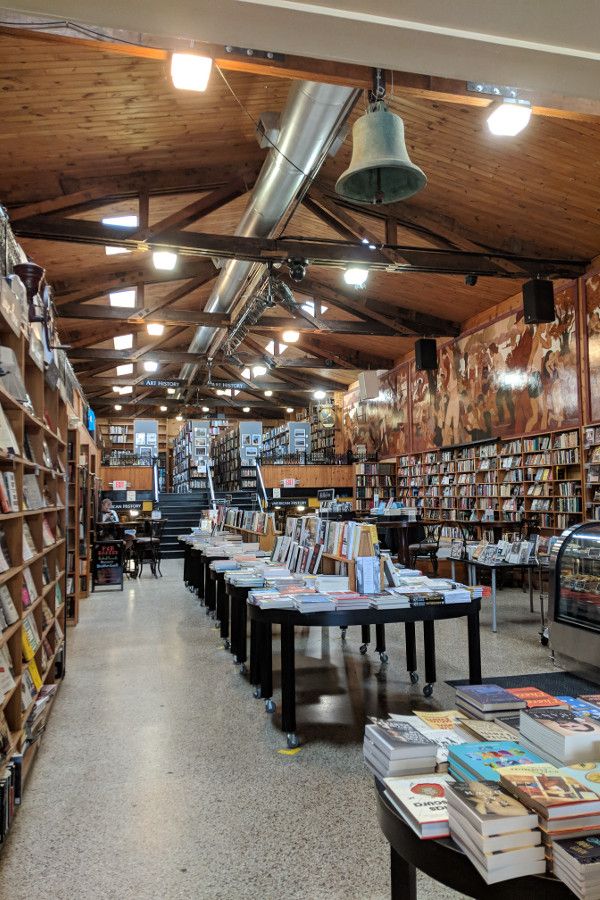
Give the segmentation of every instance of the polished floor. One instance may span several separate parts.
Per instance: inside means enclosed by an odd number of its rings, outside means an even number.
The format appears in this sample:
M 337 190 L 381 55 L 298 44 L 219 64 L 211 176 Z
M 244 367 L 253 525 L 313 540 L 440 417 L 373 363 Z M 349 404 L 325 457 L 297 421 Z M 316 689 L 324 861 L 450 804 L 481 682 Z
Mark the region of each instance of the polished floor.
M 0 900 L 128 900 L 174 900 L 200 898 L 214 900 L 384 900 L 389 897 L 388 850 L 376 820 L 373 783 L 362 764 L 361 739 L 366 715 L 452 705 L 454 692 L 443 681 L 466 676 L 466 627 L 457 621 L 437 625 L 438 683 L 431 701 L 407 681 L 400 627 L 388 627 L 389 663 L 383 670 L 374 654 L 359 656 L 359 629 L 351 629 L 344 645 L 336 629 L 299 634 L 298 728 L 304 744 L 295 755 L 287 755 L 280 730 L 233 665 L 205 611 L 181 584 L 181 562 L 164 563 L 164 577 L 156 581 L 147 573 L 139 583 L 128 582 L 123 593 L 99 592 L 83 603 L 80 624 L 69 632 L 68 670 L 30 778 L 22 806 L 0 860 Z M 538 620 L 528 612 L 527 597 L 518 590 L 499 593 L 499 633 L 491 634 L 487 612 L 482 616 L 482 655 L 484 676 L 540 672 L 552 669 L 547 650 L 538 643 Z M 424 878 L 419 882 L 419 896 L 426 899 L 458 896 Z

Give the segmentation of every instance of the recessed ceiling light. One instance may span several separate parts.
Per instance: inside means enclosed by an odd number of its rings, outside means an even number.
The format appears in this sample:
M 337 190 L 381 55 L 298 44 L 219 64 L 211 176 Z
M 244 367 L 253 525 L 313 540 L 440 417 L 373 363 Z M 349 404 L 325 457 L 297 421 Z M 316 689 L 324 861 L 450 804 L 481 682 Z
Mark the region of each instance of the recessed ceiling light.
M 367 268 L 361 267 L 350 267 L 344 271 L 344 281 L 349 285 L 356 287 L 363 287 L 367 280 L 369 272 Z
M 242 378 L 247 379 L 249 379 L 251 375 L 251 372 L 249 367 L 247 367 L 242 370 L 241 374 Z
M 121 386 L 115 385 L 113 385 L 112 390 L 116 393 L 120 393 L 121 391 Z
M 129 363 L 121 365 L 116 367 L 117 376 L 123 376 L 128 375 L 133 373 L 133 363 Z
M 259 364 L 252 367 L 252 374 L 254 378 L 264 376 L 267 372 L 267 366 Z
M 223 396 L 225 393 L 226 392 L 222 389 L 217 389 L 216 391 L 216 395 L 219 396 Z
M 154 361 L 146 361 L 143 365 L 146 372 L 153 373 L 157 371 L 159 366 L 158 362 Z
M 173 271 L 176 265 L 178 257 L 176 253 L 169 251 L 153 251 L 153 264 L 156 270 Z
M 147 333 L 152 336 L 161 336 L 164 331 L 164 325 L 160 323 L 147 323 Z
M 133 391 L 133 386 L 124 386 L 120 388 L 120 394 L 131 394 Z
M 213 63 L 211 58 L 191 53 L 173 53 L 171 59 L 171 76 L 173 84 L 178 89 L 202 92 L 206 90 Z
M 167 394 L 172 395 L 174 395 L 176 392 L 175 388 L 167 388 Z
M 326 392 L 322 390 L 314 390 L 313 395 L 314 399 L 319 400 L 324 399 L 326 396 Z
M 208 413 L 210 411 L 209 407 L 203 405 L 202 410 L 204 413 Z
M 136 288 L 132 289 L 128 289 L 109 293 L 109 302 L 112 307 L 134 308 L 136 304 Z
M 287 407 L 286 410 L 287 413 L 292 413 L 294 412 L 294 408 L 290 407 Z
M 122 406 L 120 404 L 116 404 L 115 403 L 114 408 L 116 411 L 120 411 L 122 410 Z
M 183 416 L 180 414 L 179 414 L 175 417 L 176 419 L 176 421 L 183 421 Z
M 297 331 L 292 329 L 284 331 L 282 335 L 282 339 L 286 344 L 290 344 L 294 343 L 298 341 L 300 337 L 300 333 Z
M 167 406 L 163 405 L 160 406 L 160 411 L 162 412 L 166 412 L 168 408 Z
M 250 407 L 246 406 L 241 410 L 245 413 L 249 413 L 250 411 Z
M 528 101 L 507 97 L 496 104 L 487 119 L 488 128 L 493 135 L 500 136 L 514 136 L 521 132 L 529 123 L 532 111 L 531 105 Z
M 264 396 L 266 397 L 270 397 L 273 395 L 273 391 L 271 390 L 265 390 L 264 392 Z
M 113 338 L 113 342 L 115 350 L 122 350 L 131 349 L 133 345 L 133 333 L 128 333 L 130 334 L 121 335 Z

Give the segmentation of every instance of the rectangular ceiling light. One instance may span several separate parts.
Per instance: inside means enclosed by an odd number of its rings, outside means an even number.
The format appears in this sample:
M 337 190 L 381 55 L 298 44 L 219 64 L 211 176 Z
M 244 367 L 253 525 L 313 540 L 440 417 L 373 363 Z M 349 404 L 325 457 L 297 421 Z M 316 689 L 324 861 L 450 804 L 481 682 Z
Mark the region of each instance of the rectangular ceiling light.
M 138 226 L 138 217 L 135 215 L 124 215 L 120 216 L 105 217 L 101 220 L 104 225 L 112 225 L 135 228 Z M 115 255 L 132 252 L 128 248 L 121 246 L 105 246 L 105 251 L 106 255 Z
M 132 333 L 124 335 L 118 336 L 113 338 L 113 342 L 115 350 L 122 350 L 131 349 L 133 345 L 133 335 Z
M 136 289 L 132 288 L 109 293 L 109 297 L 110 305 L 114 307 L 130 308 L 134 308 L 136 304 Z
M 121 365 L 116 367 L 117 376 L 123 376 L 128 375 L 133 373 L 133 363 L 129 363 Z

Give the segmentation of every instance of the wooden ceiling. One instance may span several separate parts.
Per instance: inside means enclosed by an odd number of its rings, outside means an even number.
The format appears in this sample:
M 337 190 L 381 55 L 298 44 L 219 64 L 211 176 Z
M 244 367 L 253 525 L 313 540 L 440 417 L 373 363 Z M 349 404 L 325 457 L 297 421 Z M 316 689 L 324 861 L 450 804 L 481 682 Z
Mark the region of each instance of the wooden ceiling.
M 149 226 L 241 178 L 250 187 L 267 153 L 257 144 L 253 120 L 266 110 L 283 110 L 291 83 L 288 78 L 245 72 L 226 73 L 235 97 L 215 70 L 205 95 L 178 91 L 171 85 L 165 60 L 133 57 L 103 49 L 0 33 L 0 90 L 2 97 L 0 198 L 17 220 L 20 208 L 78 192 L 89 192 L 89 205 L 57 214 L 97 222 L 109 215 L 138 214 L 137 194 L 165 190 L 146 199 Z M 537 257 L 592 258 L 600 249 L 600 171 L 596 162 L 597 123 L 535 114 L 528 128 L 515 139 L 494 139 L 485 126 L 486 111 L 480 106 L 403 93 L 396 88 L 388 104 L 404 118 L 408 153 L 428 175 L 427 188 L 404 204 L 365 210 L 337 203 L 332 186 L 351 160 L 350 138 L 334 158 L 328 158 L 305 199 L 285 226 L 283 237 L 309 237 L 323 241 L 368 239 L 413 247 L 497 251 Z M 466 320 L 517 293 L 522 279 L 482 278 L 470 288 L 459 275 L 372 272 L 365 292 L 355 292 L 342 285 L 339 268 L 315 267 L 308 270 L 306 283 L 294 287 L 298 301 L 315 298 L 326 306 L 324 321 L 354 322 L 359 334 L 304 330 L 299 345 L 287 350 L 284 361 L 306 356 L 324 362 L 321 368 L 278 367 L 260 383 L 231 399 L 216 398 L 214 390 L 199 386 L 197 395 L 217 404 L 252 405 L 252 414 L 277 415 L 286 405 L 305 406 L 312 386 L 350 384 L 363 367 L 385 367 L 411 349 L 416 337 L 397 325 L 407 316 L 434 316 L 446 321 L 437 334 L 450 333 Z M 73 346 L 73 364 L 97 411 L 107 411 L 115 400 L 116 360 L 101 357 L 117 334 L 134 333 L 134 383 L 145 376 L 141 362 L 155 351 L 186 352 L 196 327 L 188 319 L 167 324 L 162 338 L 149 338 L 143 321 L 101 320 L 77 316 L 73 303 L 107 307 L 109 289 L 138 286 L 138 306 L 169 311 L 203 312 L 217 272 L 210 261 L 187 257 L 169 279 L 154 284 L 147 252 L 107 256 L 102 246 L 21 237 L 28 255 L 46 268 L 49 281 L 55 285 L 62 340 Z M 240 192 L 188 227 L 189 231 L 233 236 L 249 195 Z M 295 324 L 287 311 L 278 307 L 264 315 L 239 353 L 252 359 L 278 332 L 268 322 Z M 165 400 L 165 391 L 136 388 L 137 412 L 146 413 Z M 160 377 L 177 377 L 182 362 L 166 358 L 160 366 Z M 215 368 L 214 378 L 239 377 L 239 366 Z M 352 122 L 365 110 L 362 101 L 352 114 Z M 265 385 L 274 390 L 274 398 L 264 399 Z

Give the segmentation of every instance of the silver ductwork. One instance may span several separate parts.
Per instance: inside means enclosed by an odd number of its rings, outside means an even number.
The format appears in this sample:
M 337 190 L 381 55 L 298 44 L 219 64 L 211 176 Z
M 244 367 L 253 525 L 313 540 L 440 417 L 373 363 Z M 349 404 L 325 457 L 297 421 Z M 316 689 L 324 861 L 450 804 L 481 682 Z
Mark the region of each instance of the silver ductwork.
M 247 208 L 235 232 L 236 236 L 271 237 L 305 184 L 315 176 L 360 95 L 360 91 L 345 87 L 302 81 L 293 86 L 281 117 L 280 130 L 276 145 L 270 150 L 256 182 Z M 229 313 L 244 292 L 255 287 L 265 267 L 255 262 L 229 260 L 219 275 L 205 309 L 209 312 Z M 220 329 L 200 325 L 189 347 L 189 352 L 206 354 Z M 197 369 L 196 364 L 186 364 L 179 375 L 182 379 L 191 380 Z

